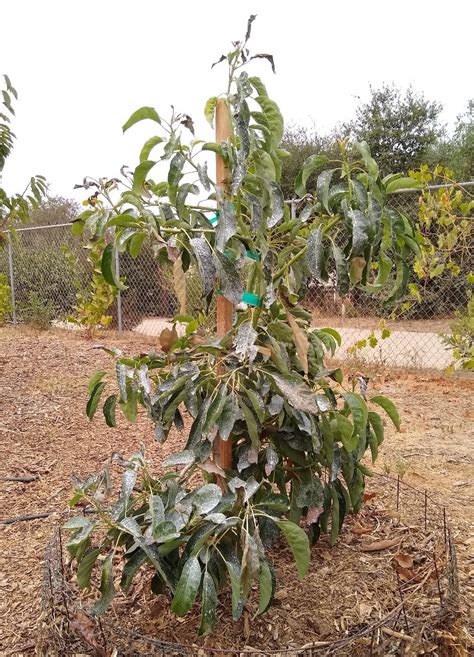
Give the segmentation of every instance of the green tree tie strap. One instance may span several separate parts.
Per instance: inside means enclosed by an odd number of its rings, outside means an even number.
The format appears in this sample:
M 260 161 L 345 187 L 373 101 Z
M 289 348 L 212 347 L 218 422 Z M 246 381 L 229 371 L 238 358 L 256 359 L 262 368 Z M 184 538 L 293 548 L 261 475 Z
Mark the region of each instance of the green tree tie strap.
M 255 252 L 250 250 L 246 250 L 246 257 L 254 261 L 260 261 L 260 256 L 259 254 Z M 223 254 L 230 259 L 234 261 L 234 255 L 230 249 L 226 249 Z
M 247 304 L 252 306 L 259 307 L 262 305 L 262 299 L 259 295 L 246 291 L 242 293 L 241 301 Z M 222 295 L 222 290 L 218 288 L 217 293 L 218 295 Z
M 242 295 L 242 302 L 244 302 L 250 305 L 257 307 L 261 306 L 262 302 L 262 300 L 260 296 L 256 294 L 245 291 Z

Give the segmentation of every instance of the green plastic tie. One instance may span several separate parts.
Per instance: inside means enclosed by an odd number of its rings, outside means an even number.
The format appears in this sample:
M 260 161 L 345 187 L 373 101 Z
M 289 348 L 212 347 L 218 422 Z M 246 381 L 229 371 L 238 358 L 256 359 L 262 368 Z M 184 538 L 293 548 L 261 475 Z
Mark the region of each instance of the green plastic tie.
M 209 219 L 209 220 L 212 225 L 216 225 L 218 223 L 220 215 L 219 211 L 216 211 L 215 215 Z
M 255 261 L 260 261 L 260 254 L 250 250 L 247 250 L 246 253 L 247 257 Z
M 242 302 L 246 303 L 253 306 L 258 307 L 262 305 L 262 300 L 260 296 L 256 294 L 245 291 L 242 295 L 242 299 L 241 297 Z
M 247 292 L 243 292 L 241 299 L 241 302 L 257 307 L 260 307 L 262 304 L 262 298 L 258 295 L 253 293 Z M 217 289 L 216 292 L 219 296 L 223 294 L 222 289 Z
M 247 258 L 248 258 L 255 261 L 260 261 L 260 255 L 257 253 L 250 250 L 246 250 L 246 254 Z M 226 257 L 232 260 L 234 259 L 232 251 L 229 249 L 225 249 L 224 254 Z

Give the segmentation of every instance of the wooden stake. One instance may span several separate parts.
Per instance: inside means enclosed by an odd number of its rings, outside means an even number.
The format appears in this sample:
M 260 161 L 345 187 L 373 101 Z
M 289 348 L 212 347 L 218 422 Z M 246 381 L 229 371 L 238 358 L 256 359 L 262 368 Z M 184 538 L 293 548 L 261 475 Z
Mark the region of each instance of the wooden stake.
M 233 133 L 231 117 L 226 101 L 223 99 L 219 99 L 216 106 L 215 123 L 216 127 L 215 131 L 216 139 L 216 143 L 220 144 L 229 140 Z M 233 316 L 233 304 L 222 295 L 218 295 L 217 300 L 217 336 L 222 337 L 228 333 L 232 328 Z M 232 468 L 232 443 L 230 437 L 226 442 L 217 436 L 214 442 L 214 457 L 222 468 Z M 230 173 L 223 160 L 219 155 L 216 155 L 216 180 L 217 184 L 225 194 L 229 192 Z

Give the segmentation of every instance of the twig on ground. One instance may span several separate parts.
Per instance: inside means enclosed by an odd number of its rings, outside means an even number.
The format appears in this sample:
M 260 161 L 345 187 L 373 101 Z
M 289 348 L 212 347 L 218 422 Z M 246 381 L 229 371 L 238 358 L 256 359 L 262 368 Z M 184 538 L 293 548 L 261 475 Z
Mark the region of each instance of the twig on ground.
M 4 476 L 0 477 L 0 481 L 12 482 L 16 482 L 29 483 L 38 479 L 38 476 L 25 476 L 21 477 L 9 476 L 2 477 Z
M 51 512 L 47 512 L 34 514 L 23 515 L 5 519 L 0 519 L 0 524 L 7 525 L 14 524 L 18 522 L 27 521 L 38 519 L 43 519 L 50 516 L 58 513 L 56 510 Z
M 381 629 L 383 633 L 384 633 L 395 638 L 397 638 L 405 641 L 412 642 L 414 639 L 410 636 L 406 634 L 393 630 L 391 628 L 383 626 Z

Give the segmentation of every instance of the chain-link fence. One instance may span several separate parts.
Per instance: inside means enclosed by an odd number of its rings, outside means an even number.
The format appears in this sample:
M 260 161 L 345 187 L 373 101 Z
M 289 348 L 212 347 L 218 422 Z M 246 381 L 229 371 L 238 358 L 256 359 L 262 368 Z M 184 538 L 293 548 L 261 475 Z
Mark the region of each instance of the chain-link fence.
M 354 289 L 342 299 L 333 286 L 316 286 L 310 289 L 306 298 L 306 305 L 312 312 L 315 325 L 325 325 L 337 328 L 342 338 L 340 353 L 350 357 L 356 362 L 360 360 L 384 367 L 394 366 L 403 367 L 444 369 L 452 363 L 452 353 L 444 344 L 442 335 L 451 334 L 453 321 L 459 313 L 466 309 L 468 294 L 467 274 L 474 269 L 474 224 L 471 218 L 465 219 L 470 222 L 469 241 L 463 245 L 461 271 L 456 274 L 448 268 L 440 275 L 420 280 L 413 271 L 410 282 L 416 284 L 420 296 L 418 300 L 412 297 L 408 303 L 400 303 L 394 308 L 384 306 L 383 297 L 367 294 L 359 289 Z M 416 189 L 399 191 L 392 196 L 390 204 L 414 221 L 418 220 L 420 192 Z M 461 189 L 468 200 L 474 199 L 474 181 L 459 183 L 456 187 Z M 427 188 L 432 194 L 450 187 L 445 185 L 434 185 Z
M 384 366 L 446 368 L 453 357 L 440 336 L 449 333 L 452 321 L 458 311 L 467 305 L 466 275 L 453 276 L 449 270 L 442 275 L 425 281 L 419 302 L 397 307 L 397 312 L 385 307 L 381 299 L 355 289 L 342 299 L 330 284 L 324 286 L 316 285 L 308 290 L 304 305 L 312 312 L 315 326 L 330 326 L 339 330 L 343 341 L 337 356 Z M 78 294 L 88 289 L 92 274 L 92 267 L 81 239 L 73 235 L 70 224 L 19 228 L 15 237 L 0 252 L 0 273 L 9 283 L 11 302 L 10 314 L 12 322 L 31 322 L 44 325 L 52 324 L 62 326 L 74 312 Z M 137 258 L 133 259 L 127 254 L 120 254 L 116 263 L 119 274 L 125 278 L 126 285 L 108 312 L 113 318 L 110 327 L 120 330 L 134 330 L 145 334 L 158 335 L 172 317 L 182 310 L 183 290 L 180 304 L 175 293 L 172 269 L 159 264 L 150 249 L 145 247 Z M 186 298 L 186 311 L 191 314 L 200 307 L 201 288 L 198 272 L 190 269 L 182 280 Z M 395 207 L 415 220 L 418 214 L 419 190 L 406 190 L 393 197 Z M 471 240 L 463 257 L 463 267 L 468 271 L 474 269 L 474 251 L 471 231 Z M 474 182 L 461 184 L 465 193 L 474 192 Z M 296 212 L 296 202 L 290 202 L 292 213 Z M 210 311 L 209 322 L 214 320 Z

